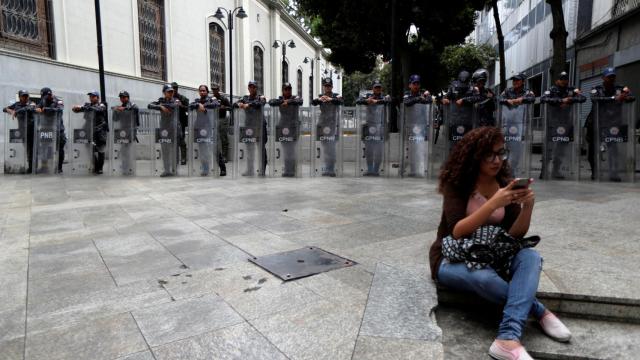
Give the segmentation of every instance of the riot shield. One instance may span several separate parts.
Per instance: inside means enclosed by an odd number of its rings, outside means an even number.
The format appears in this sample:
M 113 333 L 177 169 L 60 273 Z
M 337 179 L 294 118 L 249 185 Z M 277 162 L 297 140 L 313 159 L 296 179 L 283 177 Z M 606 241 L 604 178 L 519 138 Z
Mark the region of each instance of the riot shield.
M 204 112 L 196 109 L 190 111 L 189 115 L 188 148 L 189 156 L 188 167 L 189 176 L 210 176 L 217 174 L 217 144 L 218 108 L 206 108 Z
M 95 111 L 88 110 L 88 111 L 77 113 L 71 113 L 70 122 L 70 126 L 72 139 L 71 144 L 71 174 L 76 175 L 87 175 L 93 172 L 94 164 L 93 147 L 93 127 L 95 116 Z
M 313 162 L 313 176 L 327 176 L 331 177 L 342 176 L 342 112 L 341 105 L 337 105 L 330 102 L 326 102 L 314 107 L 313 110 L 313 119 L 314 123 L 312 128 L 313 134 L 312 158 Z
M 132 176 L 136 174 L 136 151 L 135 147 L 136 137 L 136 115 L 134 111 L 128 110 L 118 111 L 114 109 L 111 116 L 112 122 L 110 135 L 111 155 L 110 157 L 111 175 Z
M 60 138 L 60 125 L 62 121 L 62 111 L 49 109 L 41 113 L 34 113 L 35 128 L 34 135 L 33 165 L 32 168 L 34 174 L 56 174 L 58 171 L 58 149 Z
M 444 113 L 444 127 L 445 127 L 447 147 L 449 152 L 458 141 L 462 139 L 464 135 L 473 129 L 474 109 L 470 106 L 459 106 L 454 103 L 450 103 L 449 105 L 443 105 Z
M 236 145 L 234 148 L 235 157 L 234 170 L 234 177 L 240 176 L 263 176 L 266 165 L 266 155 L 265 151 L 266 137 L 263 130 L 264 124 L 264 115 L 262 107 L 258 108 L 250 107 L 246 109 L 234 108 L 235 125 L 234 136 Z
M 314 143 L 312 135 L 313 123 L 313 111 L 314 107 L 300 107 L 300 129 L 298 142 L 300 151 L 298 159 L 298 165 L 301 171 L 300 176 L 312 176 L 313 168 L 313 161 L 312 163 L 313 156 L 312 152 Z
M 299 110 L 299 106 L 287 105 L 289 106 L 276 106 L 272 107 L 271 120 L 272 129 L 270 138 L 272 151 L 271 156 L 272 161 L 271 172 L 271 176 L 294 177 L 301 177 L 302 173 L 301 167 L 299 163 L 300 157 L 300 141 L 299 143 L 301 124 Z
M 580 144 L 579 137 L 580 133 L 579 120 L 579 104 L 565 105 L 560 105 L 547 103 L 543 105 L 543 122 L 544 134 L 542 154 L 542 165 L 541 178 L 547 180 L 551 179 L 560 180 L 577 180 L 579 173 L 579 164 Z
M 595 138 L 593 142 L 595 158 L 595 177 L 598 181 L 633 182 L 635 169 L 634 108 L 634 103 L 622 103 L 615 101 L 600 102 L 593 102 L 594 112 L 594 132 Z
M 179 112 L 175 109 L 169 113 L 153 110 L 149 114 L 154 135 L 155 140 L 153 144 L 152 161 L 153 174 L 157 176 L 173 176 L 177 174 L 178 133 L 177 133 Z
M 356 126 L 357 130 L 356 149 L 356 176 L 385 176 L 386 159 L 387 151 L 386 147 L 388 116 L 387 106 L 383 104 L 373 104 L 369 105 L 356 105 Z
M 432 110 L 431 104 L 423 104 L 419 103 L 410 106 L 402 105 L 401 139 L 402 157 L 400 173 L 401 177 L 424 177 L 428 176 L 430 143 L 431 138 L 430 134 Z
M 21 109 L 13 116 L 5 113 L 5 133 L 4 174 L 26 174 L 32 171 L 31 167 L 32 159 L 31 157 L 33 148 L 33 133 L 34 129 L 33 114 L 30 110 Z
M 506 148 L 509 152 L 508 160 L 511 167 L 513 176 L 521 178 L 530 178 L 531 142 L 531 113 L 532 109 L 529 104 L 524 104 L 513 106 L 506 104 L 501 104 L 498 109 L 498 124 L 502 129 Z

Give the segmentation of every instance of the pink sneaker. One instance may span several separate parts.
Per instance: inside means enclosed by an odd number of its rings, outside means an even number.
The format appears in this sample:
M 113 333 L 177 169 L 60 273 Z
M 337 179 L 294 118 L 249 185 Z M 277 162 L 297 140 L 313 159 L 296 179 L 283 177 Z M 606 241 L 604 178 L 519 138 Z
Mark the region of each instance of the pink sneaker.
M 512 350 L 507 349 L 501 345 L 496 341 L 494 341 L 491 346 L 489 350 L 489 354 L 493 359 L 502 360 L 534 360 L 527 352 L 523 346 L 520 346 Z
M 569 329 L 552 313 L 549 311 L 538 321 L 543 330 L 545 334 L 546 334 L 553 339 L 560 342 L 567 342 L 571 339 L 572 335 Z

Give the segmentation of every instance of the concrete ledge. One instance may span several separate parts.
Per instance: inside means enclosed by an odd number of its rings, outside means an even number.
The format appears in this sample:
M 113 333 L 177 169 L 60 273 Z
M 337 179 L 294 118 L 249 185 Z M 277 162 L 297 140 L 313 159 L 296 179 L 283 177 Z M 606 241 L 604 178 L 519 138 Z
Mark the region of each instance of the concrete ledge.
M 640 324 L 640 299 L 629 299 L 570 294 L 550 292 L 540 292 L 536 295 L 549 310 L 558 313 L 580 318 L 611 321 Z M 472 307 L 476 310 L 478 306 L 485 307 L 497 307 L 474 294 L 454 291 L 438 286 L 437 290 L 438 294 L 438 303 L 448 305 L 465 308 Z

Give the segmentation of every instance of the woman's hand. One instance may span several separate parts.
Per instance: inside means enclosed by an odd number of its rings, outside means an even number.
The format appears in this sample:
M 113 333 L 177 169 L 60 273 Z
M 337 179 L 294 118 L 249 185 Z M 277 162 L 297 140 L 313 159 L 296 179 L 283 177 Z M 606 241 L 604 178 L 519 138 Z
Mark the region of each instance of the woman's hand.
M 493 210 L 505 207 L 513 203 L 518 203 L 527 196 L 529 192 L 533 193 L 533 191 L 527 188 L 517 189 L 512 189 L 516 182 L 516 180 L 512 180 L 508 185 L 503 188 L 500 188 L 488 201 L 491 205 Z
M 527 189 L 527 193 L 522 197 L 517 200 L 516 203 L 521 204 L 526 208 L 532 208 L 535 202 L 535 194 L 533 190 L 529 189 Z

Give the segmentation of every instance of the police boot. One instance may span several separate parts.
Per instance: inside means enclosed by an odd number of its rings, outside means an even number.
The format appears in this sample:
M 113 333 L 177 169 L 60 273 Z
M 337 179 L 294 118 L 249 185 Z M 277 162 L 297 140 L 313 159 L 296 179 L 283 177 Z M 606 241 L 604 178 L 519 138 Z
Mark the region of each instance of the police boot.
M 186 165 L 187 161 L 186 150 L 186 146 L 184 147 L 181 146 L 180 149 L 180 153 L 181 165 Z
M 105 160 L 105 153 L 103 152 L 98 152 L 96 164 L 96 174 L 103 174 L 103 168 Z
M 218 157 L 218 164 L 220 171 L 220 176 L 226 176 L 226 167 L 225 162 L 226 162 L 223 156 L 219 152 Z

